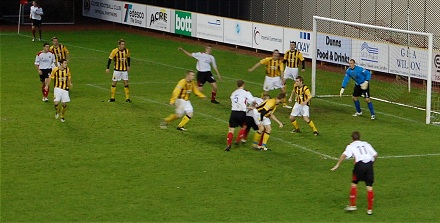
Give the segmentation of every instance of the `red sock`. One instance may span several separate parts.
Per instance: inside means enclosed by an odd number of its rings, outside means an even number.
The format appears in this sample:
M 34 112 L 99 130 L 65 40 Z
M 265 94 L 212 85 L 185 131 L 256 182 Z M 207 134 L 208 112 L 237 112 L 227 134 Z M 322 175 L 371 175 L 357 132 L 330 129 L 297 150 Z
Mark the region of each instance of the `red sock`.
M 212 95 L 211 100 L 213 100 L 211 101 L 216 100 L 216 92 L 212 91 Z
M 239 132 L 238 131 L 238 135 L 236 141 L 238 143 L 240 143 L 241 139 L 243 138 L 246 131 L 246 128 L 241 128 Z
M 227 144 L 229 147 L 232 143 L 233 137 L 233 133 L 232 132 L 228 132 L 227 139 Z
M 49 90 L 47 90 L 43 88 L 43 97 L 47 98 L 48 94 L 49 94 Z
M 369 190 L 368 192 L 367 190 L 367 196 L 368 206 L 368 210 L 372 210 L 374 198 L 374 194 L 373 190 Z
M 45 96 L 45 89 L 43 85 L 41 90 L 42 92 L 44 98 Z
M 245 140 L 246 140 L 248 135 L 249 131 L 246 129 L 244 133 L 242 138 Z
M 356 206 L 356 202 L 357 190 L 357 186 L 352 186 L 350 192 L 350 206 Z

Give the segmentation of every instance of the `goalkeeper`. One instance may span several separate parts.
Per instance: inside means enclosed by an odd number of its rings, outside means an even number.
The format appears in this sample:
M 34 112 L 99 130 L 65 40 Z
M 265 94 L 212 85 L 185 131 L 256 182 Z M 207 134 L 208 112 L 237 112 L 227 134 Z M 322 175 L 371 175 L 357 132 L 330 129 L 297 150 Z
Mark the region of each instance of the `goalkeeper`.
M 370 93 L 369 82 L 371 78 L 371 73 L 363 67 L 357 66 L 355 64 L 355 59 L 350 59 L 349 63 L 349 67 L 346 71 L 342 84 L 340 92 L 341 97 L 351 77 L 355 82 L 354 90 L 353 92 L 352 99 L 356 109 L 356 113 L 352 116 L 359 116 L 363 114 L 360 107 L 360 103 L 358 97 L 363 95 L 368 105 L 371 115 L 371 119 L 374 120 L 375 118 L 375 114 L 374 110 L 373 105 L 370 99 Z

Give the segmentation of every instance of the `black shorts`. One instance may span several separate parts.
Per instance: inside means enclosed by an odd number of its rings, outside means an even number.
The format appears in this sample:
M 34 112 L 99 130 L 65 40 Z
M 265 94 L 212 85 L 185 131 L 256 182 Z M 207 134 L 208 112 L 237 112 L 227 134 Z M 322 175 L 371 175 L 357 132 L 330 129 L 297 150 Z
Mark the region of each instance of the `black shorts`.
M 253 117 L 249 116 L 246 116 L 245 121 L 245 122 L 247 126 L 247 128 L 245 129 L 250 130 L 250 128 L 251 128 L 256 131 L 258 130 L 258 126 L 255 122 Z
M 197 83 L 199 87 L 201 87 L 207 82 L 211 83 L 216 82 L 215 78 L 214 77 L 211 72 L 212 71 L 202 71 L 204 72 L 198 71 L 197 74 Z
M 358 97 L 363 96 L 365 98 L 370 98 L 370 89 L 369 84 L 366 90 L 361 89 L 360 85 L 355 85 L 354 89 L 353 94 L 354 97 Z
M 366 184 L 366 186 L 373 186 L 374 180 L 373 162 L 364 163 L 361 161 L 356 163 L 353 170 L 352 181 L 353 183 L 358 184 L 359 181 L 364 181 Z
M 231 113 L 229 121 L 229 127 L 234 128 L 239 126 L 243 126 L 245 124 L 246 112 L 242 111 L 231 111 Z
M 33 19 L 32 20 L 32 26 L 36 26 L 36 27 L 40 28 L 41 24 L 41 20 Z
M 45 80 L 47 77 L 48 79 L 52 71 L 52 69 L 41 69 L 42 73 L 42 75 L 39 75 L 40 79 L 41 82 L 45 82 Z

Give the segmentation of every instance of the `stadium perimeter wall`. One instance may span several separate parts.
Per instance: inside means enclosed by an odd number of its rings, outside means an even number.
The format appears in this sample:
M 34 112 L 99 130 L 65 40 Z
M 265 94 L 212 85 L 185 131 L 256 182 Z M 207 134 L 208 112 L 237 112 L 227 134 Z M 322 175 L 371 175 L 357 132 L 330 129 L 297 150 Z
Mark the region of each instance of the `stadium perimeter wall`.
M 113 22 L 130 26 L 135 26 L 185 36 L 250 48 L 267 51 L 277 49 L 283 52 L 289 49 L 289 41 L 297 41 L 297 46 L 306 58 L 311 58 L 312 49 L 310 47 L 312 39 L 310 30 L 300 29 L 234 19 L 218 16 L 179 10 L 130 2 L 110 0 L 83 0 L 82 12 L 84 16 Z M 414 53 L 418 54 L 417 58 L 409 58 L 400 52 L 407 52 L 407 45 L 391 44 L 385 45 L 373 41 L 356 39 L 357 36 L 343 35 L 339 36 L 333 31 L 326 34 L 325 28 L 317 37 L 317 60 L 348 66 L 349 59 L 353 58 L 363 63 L 361 65 L 371 70 L 401 75 L 421 79 L 427 79 L 427 68 L 426 64 L 427 50 L 419 49 L 414 49 Z M 440 82 L 440 51 L 434 51 L 433 81 Z M 366 46 L 377 48 L 370 56 L 368 52 L 363 53 L 364 56 L 379 58 L 375 61 L 362 60 L 359 50 Z M 415 64 L 414 69 L 400 65 L 400 64 Z M 341 42 L 341 45 L 333 45 L 331 41 Z

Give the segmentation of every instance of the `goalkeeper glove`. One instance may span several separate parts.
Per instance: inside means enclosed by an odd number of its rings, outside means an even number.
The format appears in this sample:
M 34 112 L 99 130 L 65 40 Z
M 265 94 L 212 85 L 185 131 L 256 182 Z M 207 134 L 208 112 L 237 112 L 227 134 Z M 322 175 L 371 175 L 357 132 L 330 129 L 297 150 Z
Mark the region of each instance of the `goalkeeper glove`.
M 340 97 L 342 97 L 342 95 L 345 89 L 343 88 L 341 88 L 340 93 Z
M 364 81 L 361 85 L 360 83 L 360 86 L 362 90 L 366 90 L 368 87 L 368 83 L 369 85 L 368 81 Z

